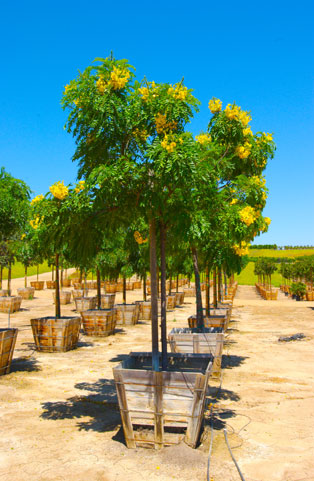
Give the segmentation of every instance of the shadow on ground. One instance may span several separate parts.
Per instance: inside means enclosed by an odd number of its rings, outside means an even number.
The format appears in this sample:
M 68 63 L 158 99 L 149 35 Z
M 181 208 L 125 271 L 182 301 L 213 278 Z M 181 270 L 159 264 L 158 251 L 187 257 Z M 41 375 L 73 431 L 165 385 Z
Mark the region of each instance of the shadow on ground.
M 83 420 L 77 422 L 78 429 L 87 431 L 92 430 L 98 432 L 112 431 L 118 428 L 121 423 L 114 381 L 106 379 L 100 379 L 95 383 L 79 383 L 75 385 L 76 389 L 87 391 L 90 393 L 79 396 L 72 397 L 63 402 L 48 402 L 42 403 L 42 407 L 43 411 L 41 415 L 42 419 L 51 420 L 74 419 L 81 419 Z M 81 418 L 88 418 L 85 421 Z
M 33 358 L 16 358 L 18 359 L 13 359 L 11 366 L 10 373 L 16 372 L 33 372 L 40 371 L 41 369 L 38 360 Z
M 228 355 L 223 354 L 222 357 L 222 362 L 221 367 L 224 369 L 231 369 L 238 366 L 242 365 L 245 360 L 248 359 L 248 356 Z

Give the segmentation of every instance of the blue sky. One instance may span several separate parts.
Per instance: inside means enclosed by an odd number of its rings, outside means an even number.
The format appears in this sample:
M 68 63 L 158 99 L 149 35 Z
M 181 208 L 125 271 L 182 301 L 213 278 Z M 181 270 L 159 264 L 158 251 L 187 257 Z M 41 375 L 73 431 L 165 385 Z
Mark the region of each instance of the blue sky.
M 244 109 L 251 111 L 253 131 L 273 132 L 277 148 L 275 157 L 266 168 L 267 185 L 270 192 L 264 215 L 271 217 L 272 223 L 268 232 L 257 238 L 256 243 L 269 243 L 303 245 L 314 244 L 314 223 L 312 219 L 314 204 L 313 188 L 314 172 L 314 102 L 313 98 L 314 58 L 314 40 L 313 29 L 314 5 L 313 1 L 213 2 L 143 2 L 69 1 L 39 2 L 31 1 L 2 2 L 0 21 L 0 38 L 2 47 L 0 85 L 0 164 L 13 175 L 26 181 L 36 194 L 45 193 L 51 184 L 60 179 L 68 183 L 75 181 L 77 166 L 71 160 L 75 146 L 71 136 L 63 130 L 67 114 L 61 110 L 60 100 L 65 85 L 97 57 L 107 57 L 112 49 L 116 58 L 127 58 L 136 68 L 138 78 L 174 83 L 184 77 L 186 86 L 195 90 L 195 95 L 202 103 L 200 112 L 189 127 L 194 134 L 206 129 L 209 118 L 208 101 L 213 96 L 220 98 L 225 105 L 234 101 Z

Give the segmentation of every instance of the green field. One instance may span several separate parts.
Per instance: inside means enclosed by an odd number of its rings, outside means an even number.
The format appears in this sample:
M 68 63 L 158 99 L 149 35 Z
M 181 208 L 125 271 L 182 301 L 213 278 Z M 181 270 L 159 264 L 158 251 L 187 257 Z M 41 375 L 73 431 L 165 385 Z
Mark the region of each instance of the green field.
M 254 275 L 254 267 L 255 263 L 253 262 L 249 262 L 245 268 L 239 275 L 235 275 L 235 279 L 239 284 L 240 285 L 254 285 L 257 281 L 257 276 Z M 282 277 L 280 273 L 279 272 L 275 272 L 272 276 L 272 285 L 279 287 L 282 283 Z
M 249 257 L 271 257 L 278 258 L 285 257 L 294 258 L 302 256 L 314 255 L 314 249 L 290 249 L 285 250 L 265 249 L 253 249 L 253 248 L 249 250 Z
M 12 278 L 19 278 L 24 277 L 24 267 L 21 263 L 17 262 L 12 266 Z M 39 273 L 43 273 L 52 271 L 51 270 L 50 266 L 49 268 L 47 262 L 42 263 L 44 264 L 39 265 Z M 35 275 L 36 275 L 37 271 L 37 266 L 32 266 L 28 268 L 27 274 L 28 276 Z M 3 274 L 3 279 L 7 279 L 8 270 L 4 267 Z

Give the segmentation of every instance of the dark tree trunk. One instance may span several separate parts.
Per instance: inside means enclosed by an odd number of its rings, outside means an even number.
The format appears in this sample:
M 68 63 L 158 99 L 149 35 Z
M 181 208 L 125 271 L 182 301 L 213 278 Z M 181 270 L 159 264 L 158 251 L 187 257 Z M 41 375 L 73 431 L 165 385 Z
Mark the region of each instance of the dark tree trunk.
M 176 292 L 178 292 L 179 288 L 179 277 L 177 274 L 176 279 Z
M 101 281 L 100 272 L 98 268 L 97 270 L 97 303 L 97 308 L 100 309 L 101 309 Z
M 222 298 L 221 296 L 222 288 L 222 280 L 221 271 L 221 267 L 219 267 L 218 270 L 218 302 L 221 302 Z
M 80 285 L 82 282 L 82 270 L 80 267 L 79 281 Z
M 145 302 L 147 299 L 146 283 L 146 273 L 143 277 L 143 296 Z
M 86 269 L 84 272 L 84 288 L 83 290 L 84 296 L 87 296 L 86 280 L 87 277 L 86 271 Z
M 151 297 L 152 335 L 152 371 L 159 371 L 158 331 L 158 303 L 157 280 L 157 264 L 156 241 L 156 230 L 155 219 L 151 219 L 150 224 L 149 230 L 150 248 L 150 267 L 151 289 Z
M 52 281 L 54 281 L 54 265 L 52 265 Z
M 200 329 L 204 329 L 204 320 L 202 302 L 202 298 L 200 281 L 200 277 L 198 265 L 198 260 L 197 251 L 195 247 L 192 247 L 192 255 L 193 263 L 195 278 L 196 300 L 197 308 L 197 328 Z
M 126 304 L 126 278 L 123 274 L 123 304 Z
M 206 270 L 206 316 L 209 317 L 210 315 L 210 280 L 209 269 L 207 265 Z
M 24 268 L 24 286 L 26 289 L 27 285 L 27 265 L 25 265 Z
M 1 264 L 0 271 L 0 288 L 2 289 L 3 274 L 3 267 Z
M 170 278 L 169 285 L 168 295 L 171 295 L 172 291 L 172 274 L 170 274 Z
M 224 272 L 224 281 L 225 285 L 224 296 L 228 295 L 227 294 L 227 276 L 225 270 Z
M 167 358 L 167 335 L 166 312 L 166 234 L 165 227 L 162 221 L 160 224 L 160 243 L 161 265 L 161 333 L 162 355 L 162 370 L 166 371 L 168 363 Z
M 56 254 L 55 258 L 56 276 L 56 281 L 55 300 L 55 316 L 58 320 L 61 316 L 60 303 L 60 293 L 59 274 L 59 254 Z
M 213 300 L 214 308 L 217 308 L 217 274 L 216 267 L 214 267 L 213 272 Z
M 11 262 L 9 262 L 8 271 L 8 277 L 7 284 L 8 296 L 11 296 Z
M 37 265 L 37 282 L 39 279 L 39 265 Z

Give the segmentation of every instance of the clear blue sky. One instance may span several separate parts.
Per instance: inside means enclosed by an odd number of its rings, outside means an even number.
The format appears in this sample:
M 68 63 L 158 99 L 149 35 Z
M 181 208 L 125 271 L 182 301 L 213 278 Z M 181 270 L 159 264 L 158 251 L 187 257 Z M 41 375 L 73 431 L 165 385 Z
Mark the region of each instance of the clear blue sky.
M 253 131 L 273 132 L 277 148 L 276 156 L 269 164 L 266 171 L 267 185 L 270 191 L 268 203 L 263 213 L 273 219 L 269 232 L 257 238 L 256 243 L 299 244 L 314 244 L 314 199 L 313 192 L 314 170 L 314 115 L 313 86 L 314 70 L 313 1 L 246 1 L 152 2 L 60 1 L 48 2 L 31 1 L 2 2 L 0 22 L 1 59 L 0 94 L 0 164 L 13 175 L 26 181 L 36 194 L 46 193 L 50 185 L 59 179 L 69 183 L 75 181 L 77 168 L 71 160 L 75 147 L 72 137 L 63 130 L 66 117 L 60 106 L 60 99 L 65 85 L 97 57 L 107 57 L 112 49 L 116 58 L 127 58 L 136 68 L 139 79 L 144 75 L 150 80 L 174 83 L 184 76 L 186 86 L 195 89 L 195 94 L 202 103 L 201 110 L 190 126 L 193 133 L 206 129 L 209 117 L 208 102 L 212 96 L 220 98 L 225 105 L 234 101 L 244 109 L 251 110 Z

